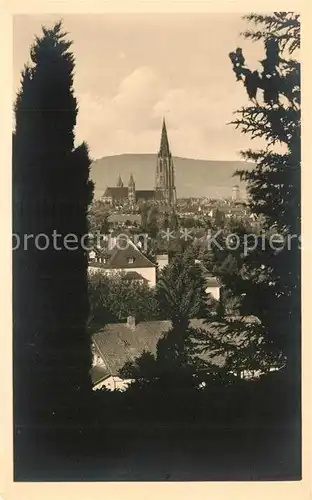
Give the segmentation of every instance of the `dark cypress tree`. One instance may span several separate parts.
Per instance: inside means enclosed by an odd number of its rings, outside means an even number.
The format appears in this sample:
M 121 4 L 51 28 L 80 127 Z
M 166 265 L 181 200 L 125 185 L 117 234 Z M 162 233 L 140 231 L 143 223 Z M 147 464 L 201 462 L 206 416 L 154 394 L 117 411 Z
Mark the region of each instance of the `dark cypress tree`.
M 89 375 L 91 364 L 91 352 L 86 327 L 89 307 L 87 292 L 87 256 L 83 246 L 82 236 L 87 233 L 87 211 L 93 195 L 93 185 L 89 178 L 90 161 L 87 145 L 74 146 L 74 131 L 78 109 L 73 90 L 74 56 L 69 50 L 71 45 L 59 22 L 51 29 L 42 28 L 43 34 L 36 38 L 30 52 L 31 61 L 24 69 L 21 80 L 21 87 L 15 102 L 15 131 L 13 137 L 13 231 L 20 238 L 21 244 L 13 253 L 13 308 L 14 322 L 13 343 L 14 365 L 14 405 L 15 425 L 21 433 L 24 426 L 43 425 L 52 427 L 66 423 L 76 424 L 82 421 L 82 413 L 91 392 L 91 382 Z M 23 243 L 26 235 L 33 235 L 28 241 L 27 249 Z

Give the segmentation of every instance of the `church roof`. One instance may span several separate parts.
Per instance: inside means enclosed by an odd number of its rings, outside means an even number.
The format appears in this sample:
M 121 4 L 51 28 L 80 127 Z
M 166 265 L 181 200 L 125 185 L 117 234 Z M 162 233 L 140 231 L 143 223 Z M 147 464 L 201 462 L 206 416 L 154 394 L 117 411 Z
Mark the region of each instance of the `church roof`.
M 162 131 L 161 136 L 160 148 L 159 153 L 160 156 L 170 156 L 170 150 L 169 143 L 168 139 L 166 126 L 165 119 L 163 119 Z
M 129 188 L 127 187 L 107 187 L 104 193 L 103 197 L 110 197 L 115 200 L 122 200 L 128 197 L 129 193 Z M 137 200 L 152 200 L 156 198 L 155 190 L 137 190 L 135 191 L 136 195 Z
M 107 187 L 104 193 L 103 197 L 110 197 L 116 200 L 121 200 L 128 197 L 128 187 Z

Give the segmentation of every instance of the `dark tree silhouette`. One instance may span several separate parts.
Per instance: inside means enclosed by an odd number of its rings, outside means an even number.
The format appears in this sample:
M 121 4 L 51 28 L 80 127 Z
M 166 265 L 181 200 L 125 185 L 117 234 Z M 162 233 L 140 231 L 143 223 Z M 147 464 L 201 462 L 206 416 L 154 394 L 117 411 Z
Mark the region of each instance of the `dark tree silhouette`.
M 282 350 L 287 357 L 289 366 L 299 377 L 300 363 L 300 179 L 300 137 L 301 133 L 300 92 L 300 63 L 293 58 L 300 47 L 300 16 L 290 12 L 276 12 L 271 15 L 250 14 L 247 19 L 256 25 L 256 29 L 245 32 L 245 37 L 264 42 L 265 56 L 261 63 L 262 71 L 252 71 L 247 67 L 241 48 L 231 53 L 230 57 L 237 80 L 242 81 L 252 104 L 238 111 L 235 126 L 252 137 L 260 137 L 266 141 L 267 147 L 259 151 L 248 150 L 243 153 L 244 158 L 256 162 L 256 167 L 250 171 L 237 172 L 247 182 L 251 211 L 264 220 L 264 230 L 280 234 L 279 241 L 271 244 L 267 236 L 264 252 L 260 243 L 254 252 L 250 252 L 245 261 L 247 279 L 241 288 L 241 292 L 245 292 L 244 309 L 245 314 L 257 314 L 265 328 L 267 341 L 274 350 Z M 282 145 L 282 152 L 274 147 Z
M 73 92 L 74 56 L 69 50 L 71 45 L 59 22 L 52 29 L 42 28 L 43 34 L 36 38 L 30 52 L 31 62 L 25 66 L 21 80 L 21 87 L 15 102 L 15 131 L 13 137 L 13 231 L 20 237 L 21 244 L 13 253 L 13 306 L 14 322 L 13 343 L 14 365 L 14 406 L 15 424 L 22 434 L 25 425 L 45 425 L 51 428 L 69 421 L 74 425 L 83 420 L 82 411 L 91 392 L 91 382 L 89 375 L 91 364 L 91 352 L 86 327 L 89 309 L 87 291 L 87 257 L 80 238 L 87 233 L 87 211 L 93 195 L 93 185 L 89 178 L 90 160 L 87 145 L 74 146 L 74 131 L 78 109 L 77 102 Z M 22 244 L 26 235 L 33 235 L 28 241 L 28 249 Z

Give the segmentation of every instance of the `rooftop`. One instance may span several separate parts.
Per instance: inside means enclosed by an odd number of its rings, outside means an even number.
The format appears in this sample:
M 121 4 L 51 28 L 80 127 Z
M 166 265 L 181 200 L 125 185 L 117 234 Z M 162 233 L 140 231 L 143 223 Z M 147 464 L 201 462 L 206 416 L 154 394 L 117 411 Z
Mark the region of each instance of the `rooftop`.
M 155 265 L 144 255 L 142 253 L 129 238 L 120 238 L 112 250 L 101 250 L 100 253 L 104 261 L 98 262 L 91 261 L 88 266 L 97 267 L 105 269 L 125 269 L 142 268 L 155 267 Z
M 96 349 L 106 365 L 111 375 L 117 376 L 120 369 L 124 366 L 126 362 L 133 362 L 145 351 L 156 355 L 157 344 L 159 340 L 171 327 L 171 321 L 151 321 L 138 323 L 133 330 L 127 326 L 127 323 L 109 324 L 93 335 L 92 340 Z M 208 326 L 204 320 L 194 319 L 190 321 L 191 328 L 199 328 L 208 330 Z M 218 366 L 222 366 L 225 359 L 220 356 L 210 359 L 209 354 L 205 354 L 205 360 L 210 361 Z
M 107 187 L 104 193 L 103 197 L 110 197 L 121 200 L 128 197 L 128 187 Z

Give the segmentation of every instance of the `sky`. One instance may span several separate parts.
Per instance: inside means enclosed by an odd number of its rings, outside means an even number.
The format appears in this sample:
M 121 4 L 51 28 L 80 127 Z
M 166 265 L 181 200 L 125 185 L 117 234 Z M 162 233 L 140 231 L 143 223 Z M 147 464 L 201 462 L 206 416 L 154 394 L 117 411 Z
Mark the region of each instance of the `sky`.
M 241 150 L 259 145 L 227 123 L 233 119 L 233 112 L 248 103 L 246 93 L 241 83 L 236 81 L 228 54 L 239 46 L 243 48 L 245 59 L 250 67 L 257 68 L 264 53 L 262 44 L 245 40 L 240 34 L 249 26 L 240 14 L 201 14 L 130 14 L 62 15 L 64 28 L 73 43 L 72 47 L 76 61 L 74 87 L 79 106 L 76 131 L 76 144 L 84 140 L 89 144 L 91 156 L 95 159 L 110 155 L 126 153 L 156 153 L 159 147 L 162 118 L 166 118 L 170 146 L 173 156 L 214 160 L 237 160 Z M 21 70 L 29 58 L 29 49 L 36 35 L 40 34 L 42 25 L 51 27 L 61 16 L 55 15 L 20 15 L 14 17 L 14 61 L 13 68 L 14 96 L 19 87 Z

